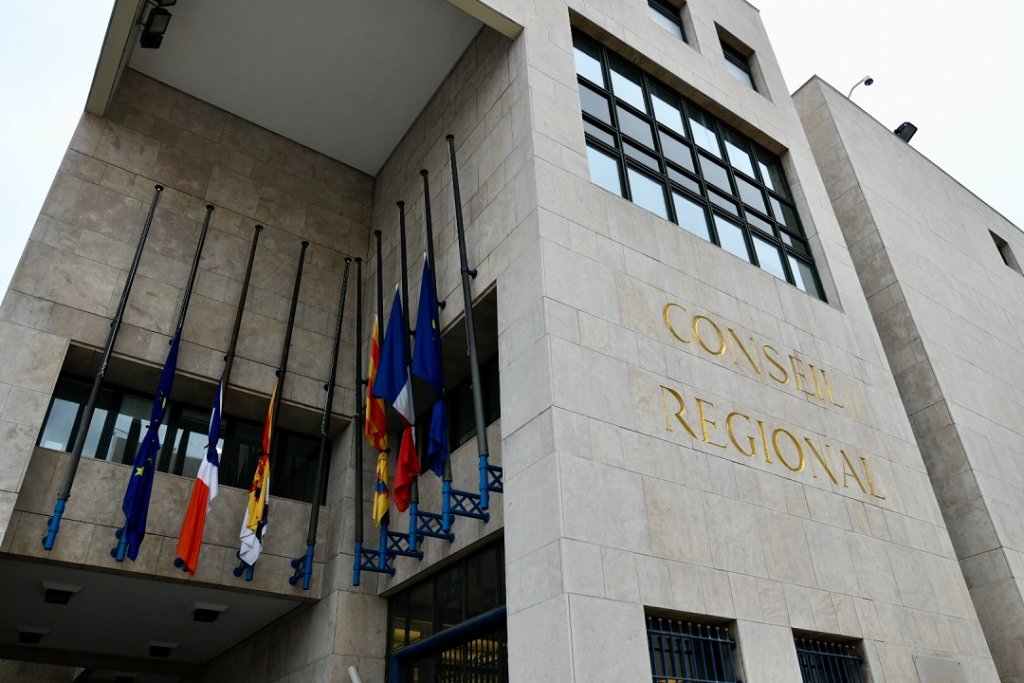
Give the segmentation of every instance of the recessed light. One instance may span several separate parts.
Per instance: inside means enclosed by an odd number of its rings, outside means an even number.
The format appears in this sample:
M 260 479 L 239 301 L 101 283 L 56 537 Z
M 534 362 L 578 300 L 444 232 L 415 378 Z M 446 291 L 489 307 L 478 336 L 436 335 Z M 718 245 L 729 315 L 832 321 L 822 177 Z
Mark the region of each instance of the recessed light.
M 160 658 L 167 658 L 175 649 L 179 647 L 179 643 L 156 641 L 150 641 L 147 646 L 148 655 L 151 657 Z
M 227 605 L 213 603 L 199 602 L 195 602 L 192 611 L 194 621 L 198 622 L 209 623 L 215 622 L 218 618 L 220 614 L 228 609 Z
M 82 587 L 77 585 L 60 583 L 47 581 L 43 581 L 42 586 L 44 594 L 44 602 L 52 604 L 67 605 L 74 594 L 80 591 Z
M 18 626 L 18 644 L 37 645 L 41 640 L 45 636 L 50 632 L 50 629 L 40 627 L 22 626 Z

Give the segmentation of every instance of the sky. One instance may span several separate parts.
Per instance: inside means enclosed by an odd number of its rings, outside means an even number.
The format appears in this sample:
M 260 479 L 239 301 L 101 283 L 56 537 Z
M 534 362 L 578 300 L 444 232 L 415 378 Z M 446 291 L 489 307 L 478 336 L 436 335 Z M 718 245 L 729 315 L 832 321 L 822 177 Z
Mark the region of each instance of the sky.
M 1024 3 L 1019 0 L 857 0 L 755 0 L 791 92 L 816 73 L 843 93 L 867 74 L 874 78 L 874 85 L 857 87 L 852 100 L 890 129 L 908 120 L 919 128 L 911 144 L 1016 225 L 1024 227 L 1024 192 L 1021 188 L 1024 148 L 1024 77 L 1016 38 L 1024 33 Z M 80 0 L 58 3 L 12 0 L 0 28 L 0 92 L 0 291 L 5 291 L 83 109 L 114 0 Z

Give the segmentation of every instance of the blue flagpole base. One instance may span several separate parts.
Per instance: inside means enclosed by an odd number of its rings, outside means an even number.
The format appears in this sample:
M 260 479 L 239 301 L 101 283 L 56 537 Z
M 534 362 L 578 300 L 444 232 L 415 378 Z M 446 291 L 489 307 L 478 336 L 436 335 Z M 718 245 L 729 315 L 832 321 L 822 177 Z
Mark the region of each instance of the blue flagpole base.
M 482 453 L 479 457 L 479 509 L 485 512 L 489 507 L 489 492 L 488 481 L 489 477 L 488 466 L 488 456 Z
M 442 485 L 442 531 L 449 534 L 451 530 L 452 520 L 450 495 L 451 493 L 451 481 L 447 480 L 443 480 Z
M 418 532 L 418 523 L 419 515 L 417 502 L 411 502 L 409 509 L 409 520 L 408 547 L 410 551 L 415 552 L 418 550 L 418 543 L 420 539 Z
M 188 573 L 189 569 L 185 563 L 185 561 L 180 557 L 176 557 L 173 561 L 173 565 L 177 568 L 181 569 L 182 571 Z
M 303 590 L 309 590 L 311 583 L 313 558 L 314 556 L 314 546 L 310 543 L 307 547 L 306 554 L 300 558 L 296 558 L 291 561 L 291 566 L 296 570 L 288 580 L 291 585 L 295 585 L 301 577 Z
M 123 527 L 115 531 L 115 536 L 118 540 L 118 544 L 110 550 L 110 554 L 117 562 L 123 562 L 126 556 L 127 548 L 127 540 L 124 526 Z
M 232 572 L 235 577 L 242 577 L 244 573 L 244 580 L 248 582 L 252 581 L 254 577 L 254 565 L 251 565 L 240 559 L 240 564 Z
M 480 495 L 476 493 L 452 489 L 450 493 L 451 511 L 453 515 L 479 520 L 486 523 L 490 520 L 490 514 L 482 509 L 480 503 Z
M 54 546 L 56 537 L 59 531 L 61 521 L 66 505 L 66 500 L 62 499 L 58 499 L 55 505 L 54 512 L 48 522 L 46 535 L 42 540 L 42 544 L 45 550 L 51 550 Z

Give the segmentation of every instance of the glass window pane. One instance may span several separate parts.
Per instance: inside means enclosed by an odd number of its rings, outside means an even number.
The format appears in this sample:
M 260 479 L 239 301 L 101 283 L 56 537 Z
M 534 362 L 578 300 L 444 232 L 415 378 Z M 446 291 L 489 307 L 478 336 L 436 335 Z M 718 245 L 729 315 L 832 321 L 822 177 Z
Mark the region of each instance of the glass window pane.
M 760 267 L 780 279 L 785 280 L 786 278 L 780 253 L 778 247 L 755 235 L 752 235 L 752 239 Z
M 720 216 L 716 215 L 714 219 L 716 228 L 718 235 L 720 246 L 735 255 L 749 262 L 750 258 L 742 230 L 739 226 Z
M 749 71 L 737 65 L 730 60 L 726 59 L 724 63 L 727 70 L 732 76 L 752 89 L 755 89 L 753 81 Z
M 578 87 L 581 103 L 582 111 L 593 116 L 606 124 L 611 125 L 610 106 L 607 98 L 586 85 L 580 83 Z
M 761 173 L 762 179 L 766 186 L 775 191 L 788 197 L 788 190 L 784 175 L 777 159 L 772 155 L 762 150 L 758 149 L 756 152 L 758 162 L 758 166 Z
M 711 189 L 708 189 L 708 196 L 712 203 L 719 207 L 724 209 L 733 215 L 739 218 L 739 212 L 737 204 L 732 199 L 727 198 Z
M 660 173 L 660 165 L 658 159 L 654 156 L 642 150 L 638 147 L 627 142 L 624 142 L 623 146 L 627 156 L 632 159 L 646 166 L 656 173 Z
M 80 404 L 77 402 L 55 397 L 39 442 L 40 447 L 64 451 L 70 450 L 73 444 L 70 443 L 71 434 L 75 424 Z
M 588 145 L 587 150 L 591 179 L 595 183 L 620 196 L 623 195 L 619 160 L 593 147 Z
M 691 108 L 690 112 L 689 120 L 694 142 L 695 142 L 702 148 L 721 158 L 721 151 L 719 145 L 718 137 L 714 129 L 714 125 L 712 120 L 709 116 L 698 110 Z
M 780 230 L 780 236 L 785 244 L 806 255 L 810 256 L 810 252 L 806 243 L 802 238 L 791 235 L 784 230 Z
M 802 231 L 794 209 L 790 206 L 769 195 L 769 201 L 775 218 L 793 231 L 802 233 Z
M 738 134 L 730 130 L 726 129 L 725 134 L 725 143 L 729 160 L 733 167 L 745 173 L 752 178 L 756 177 L 754 171 L 752 161 L 750 155 L 746 150 L 747 146 L 746 140 Z
M 670 134 L 664 131 L 659 131 L 659 137 L 661 144 L 663 154 L 669 160 L 692 172 L 695 171 L 694 167 L 692 151 L 688 145 L 678 140 Z
M 746 218 L 748 223 L 757 228 L 770 235 L 774 234 L 773 226 L 770 223 L 748 210 L 746 213 Z
M 675 168 L 671 165 L 668 165 L 668 174 L 671 180 L 698 195 L 701 193 L 700 184 L 681 171 Z
M 803 291 L 824 300 L 824 293 L 818 285 L 813 267 L 789 255 L 788 258 L 795 281 L 796 286 Z
M 434 606 L 433 595 L 433 581 L 426 581 L 410 589 L 409 600 L 409 624 L 408 643 L 414 642 L 433 633 L 433 611 Z
M 583 124 L 585 133 L 603 142 L 611 147 L 615 147 L 615 136 L 596 125 L 588 121 L 584 121 Z
M 652 6 L 649 6 L 649 13 L 651 20 L 663 28 L 669 31 L 682 41 L 684 37 L 679 19 L 674 20 Z
M 706 240 L 711 241 L 706 210 L 703 206 L 681 194 L 674 192 L 673 197 L 674 206 L 680 227 Z
M 122 397 L 121 405 L 115 420 L 113 432 L 105 454 L 96 456 L 110 461 L 122 463 L 132 463 L 145 433 L 146 425 L 148 425 L 152 406 L 152 399 L 127 394 Z M 162 445 L 165 440 L 167 425 L 165 421 L 159 428 L 159 437 Z
M 647 112 L 639 74 L 633 70 L 621 64 L 612 63 L 611 70 L 612 89 L 615 96 L 632 105 L 642 111 Z
M 603 75 L 598 50 L 592 46 L 580 41 L 576 41 L 574 45 L 574 54 L 576 69 L 577 73 L 587 79 L 603 87 L 607 87 Z
M 651 90 L 651 97 L 654 110 L 654 115 L 657 121 L 686 138 L 686 133 L 680 110 L 676 104 L 676 95 L 655 85 Z
M 701 173 L 706 181 L 732 195 L 732 189 L 725 167 L 712 160 L 704 155 L 700 155 L 700 159 Z
M 664 190 L 662 184 L 631 168 L 627 170 L 633 202 L 649 210 L 663 218 L 668 219 Z
M 633 114 L 622 107 L 618 105 L 617 110 L 620 131 L 652 149 L 654 149 L 654 145 L 651 127 L 649 122 Z
M 748 205 L 762 212 L 768 212 L 761 189 L 749 182 L 738 176 L 735 177 L 736 182 L 740 197 Z

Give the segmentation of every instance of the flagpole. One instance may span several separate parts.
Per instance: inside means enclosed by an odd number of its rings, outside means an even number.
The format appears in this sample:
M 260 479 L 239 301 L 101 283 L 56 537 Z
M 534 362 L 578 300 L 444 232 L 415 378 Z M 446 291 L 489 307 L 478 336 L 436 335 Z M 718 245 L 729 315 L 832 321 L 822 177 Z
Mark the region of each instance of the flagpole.
M 376 288 L 377 294 L 376 311 L 378 330 L 383 324 L 384 319 L 383 310 L 383 281 L 382 230 L 374 230 L 374 235 L 376 250 Z M 388 504 L 388 510 L 381 520 L 380 526 L 378 547 L 380 554 L 378 558 L 378 569 L 387 570 L 387 544 L 389 536 L 390 510 L 390 498 Z M 396 472 L 397 470 L 397 456 L 396 458 Z M 395 449 L 396 455 L 399 450 Z
M 404 321 L 407 335 L 404 340 L 406 351 L 406 358 L 411 360 L 412 355 L 410 342 L 413 331 L 410 327 L 409 320 L 410 301 L 408 294 L 407 258 L 406 237 L 405 201 L 398 201 L 397 206 L 399 210 L 400 228 L 399 232 L 400 240 L 400 266 Z M 409 549 L 413 552 L 417 552 L 418 540 L 418 507 L 419 499 L 418 476 L 413 478 L 410 487 L 409 527 Z M 415 438 L 415 402 L 410 391 L 413 420 L 413 435 Z M 416 449 L 417 460 L 419 460 L 419 445 Z M 396 458 L 396 475 L 398 468 Z M 400 448 L 398 452 L 401 458 Z
M 232 367 L 258 241 L 263 225 L 256 224 L 254 229 L 238 302 L 236 308 L 231 335 L 225 357 L 225 364 L 215 397 L 211 415 L 211 425 L 209 429 L 207 449 L 213 448 L 216 452 L 219 430 L 219 421 L 215 428 L 212 421 L 220 419 L 224 391 L 228 384 Z M 194 575 L 197 568 L 198 559 L 205 523 L 205 511 L 197 513 L 199 521 L 192 520 L 193 527 L 189 525 L 194 504 L 202 508 L 210 505 L 216 492 L 211 493 L 207 489 L 207 498 L 196 498 L 202 494 L 197 481 L 202 478 L 202 464 L 190 498 L 189 507 L 183 520 L 176 555 L 173 563 L 175 567 Z M 216 468 L 219 464 L 219 456 L 213 470 L 214 484 L 217 477 Z
M 363 388 L 362 367 L 361 363 L 362 349 L 362 258 L 356 257 L 356 333 L 354 370 L 355 374 L 354 389 L 355 407 L 353 423 L 353 430 L 355 439 L 354 454 L 354 502 L 354 552 L 353 585 L 359 587 L 363 553 L 363 487 L 362 483 L 363 471 L 363 456 L 362 452 L 364 424 Z
M 432 217 L 430 207 L 430 199 L 428 173 L 427 169 L 421 169 L 420 173 L 423 180 L 423 187 L 427 257 L 435 293 L 437 293 L 435 260 L 434 254 Z M 451 461 L 449 456 L 443 463 L 442 488 L 442 529 L 445 533 L 450 531 L 452 522 L 451 503 L 452 476 Z M 438 310 L 437 319 L 440 320 L 440 311 L 446 305 L 438 299 Z M 442 401 L 446 400 L 445 395 L 436 398 Z
M 225 355 L 225 366 L 223 372 L 223 384 L 226 389 L 235 357 L 235 353 L 246 299 L 251 277 L 258 240 L 263 229 L 262 225 L 256 224 L 254 228 L 254 234 L 251 242 L 246 269 L 243 278 L 240 295 L 236 308 L 232 331 L 228 349 Z
M 301 243 L 300 256 L 298 262 L 286 331 L 282 352 L 280 364 L 276 372 L 277 378 L 276 387 L 273 394 L 272 408 L 270 447 L 267 455 L 276 455 L 277 445 L 279 441 L 278 428 L 280 413 L 280 405 L 282 398 L 293 329 L 297 307 L 306 250 L 310 243 L 304 239 Z M 244 570 L 246 581 L 253 581 L 254 565 L 246 562 L 240 558 L 240 564 L 233 572 L 236 577 L 241 576 Z
M 312 576 L 312 566 L 318 526 L 319 511 L 323 494 L 323 477 L 333 404 L 339 353 L 350 266 L 353 258 L 346 256 L 337 319 L 330 374 L 324 388 L 327 393 L 322 418 L 321 433 L 316 482 L 314 489 L 314 496 L 311 506 L 307 538 L 307 548 L 305 557 L 291 560 L 295 573 L 288 580 L 293 586 L 301 575 L 303 590 L 309 590 Z
M 103 354 L 97 371 L 85 409 L 79 421 L 77 434 L 71 455 L 52 515 L 47 526 L 47 535 L 41 540 L 45 550 L 52 550 L 76 474 L 95 408 L 97 398 L 114 346 L 123 318 L 126 303 L 135 279 L 143 250 L 163 187 L 157 183 L 154 187 L 154 194 L 121 295 L 116 312 L 110 323 L 110 329 Z
M 458 242 L 459 249 L 466 330 L 470 364 L 473 403 L 479 459 L 480 494 L 479 509 L 486 511 L 489 506 L 489 457 L 482 397 L 482 391 L 470 283 L 470 279 L 476 277 L 478 271 L 469 269 L 468 264 L 464 225 L 453 135 L 447 135 L 451 168 Z
M 174 345 L 180 338 L 194 286 L 214 206 L 207 204 L 206 209 L 206 214 L 193 258 L 187 282 L 180 305 L 174 333 L 169 344 Z M 111 549 L 111 554 L 118 563 L 123 561 L 129 549 L 129 521 L 127 517 L 125 525 L 114 534 L 118 540 L 116 547 Z M 148 506 L 148 492 L 145 503 L 142 507 L 141 519 L 144 521 Z M 159 428 L 159 421 L 154 425 L 152 419 L 147 428 L 151 430 Z M 172 378 L 166 389 L 169 396 L 174 370 L 173 366 L 170 370 Z M 170 356 L 165 364 L 165 372 L 171 361 Z M 155 464 L 147 464 L 146 467 L 155 467 Z M 164 395 L 163 399 L 166 403 L 168 396 Z M 137 553 L 137 546 L 135 546 L 133 553 Z M 149 487 L 153 486 L 150 479 Z M 158 393 L 162 390 L 158 386 Z M 141 536 L 137 541 L 141 543 Z

